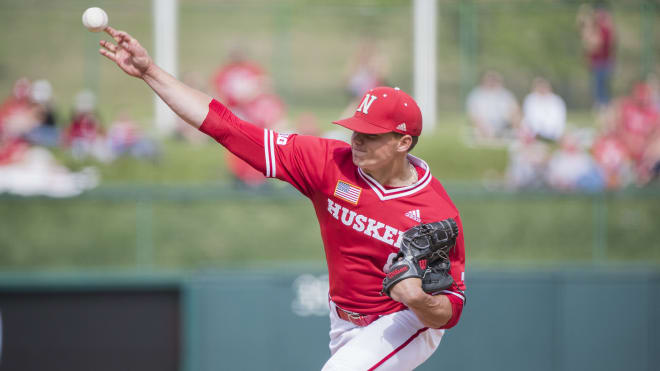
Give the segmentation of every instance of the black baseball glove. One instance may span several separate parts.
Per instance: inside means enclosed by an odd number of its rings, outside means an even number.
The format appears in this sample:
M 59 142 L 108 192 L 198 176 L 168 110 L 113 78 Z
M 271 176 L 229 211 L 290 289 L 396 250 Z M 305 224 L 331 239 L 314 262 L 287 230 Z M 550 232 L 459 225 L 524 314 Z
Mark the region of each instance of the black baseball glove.
M 422 289 L 426 292 L 432 294 L 448 288 L 454 283 L 453 279 L 449 272 L 450 270 L 449 251 L 454 248 L 458 234 L 458 228 L 455 221 L 450 218 L 438 222 L 418 225 L 404 232 L 400 249 L 397 254 L 391 256 L 391 265 L 389 260 L 384 269 L 386 276 L 383 281 L 382 293 L 389 295 L 392 287 L 397 283 L 405 279 L 415 277 L 422 279 Z

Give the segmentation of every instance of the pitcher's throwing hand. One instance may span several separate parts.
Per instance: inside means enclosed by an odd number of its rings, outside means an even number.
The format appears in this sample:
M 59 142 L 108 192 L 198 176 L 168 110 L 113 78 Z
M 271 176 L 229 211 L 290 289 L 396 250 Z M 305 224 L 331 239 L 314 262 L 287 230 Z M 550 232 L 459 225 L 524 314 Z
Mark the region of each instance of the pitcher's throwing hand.
M 103 30 L 115 40 L 116 44 L 105 40 L 99 41 L 102 47 L 99 51 L 102 55 L 114 62 L 125 72 L 130 75 L 135 77 L 142 78 L 149 68 L 153 65 L 153 61 L 144 47 L 134 38 L 124 31 L 120 31 L 108 26 Z

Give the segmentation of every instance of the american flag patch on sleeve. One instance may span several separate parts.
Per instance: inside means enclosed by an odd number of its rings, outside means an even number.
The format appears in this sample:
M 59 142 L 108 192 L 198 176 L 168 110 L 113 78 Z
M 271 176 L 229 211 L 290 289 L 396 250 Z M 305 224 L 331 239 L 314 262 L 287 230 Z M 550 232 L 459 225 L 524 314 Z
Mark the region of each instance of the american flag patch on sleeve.
M 339 180 L 337 183 L 334 193 L 334 196 L 351 203 L 357 205 L 362 190 L 360 187 L 354 186 L 346 182 Z

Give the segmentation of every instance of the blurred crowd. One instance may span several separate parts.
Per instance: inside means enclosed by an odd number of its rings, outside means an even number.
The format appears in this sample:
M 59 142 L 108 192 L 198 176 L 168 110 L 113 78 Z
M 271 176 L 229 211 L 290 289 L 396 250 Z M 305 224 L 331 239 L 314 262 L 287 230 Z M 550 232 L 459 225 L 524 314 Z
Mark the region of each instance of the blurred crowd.
M 567 122 L 565 101 L 553 91 L 550 82 L 540 76 L 533 80 L 531 90 L 524 98 L 521 107 L 513 94 L 504 85 L 501 77 L 497 72 L 489 71 L 483 75 L 482 83 L 471 92 L 466 103 L 468 115 L 472 123 L 474 144 L 483 146 L 506 145 L 509 151 L 509 162 L 507 172 L 507 183 L 513 188 L 551 188 L 563 191 L 596 191 L 606 189 L 619 189 L 631 185 L 645 185 L 658 178 L 660 171 L 660 85 L 654 75 L 632 85 L 628 94 L 617 97 L 604 106 L 600 103 L 592 126 L 578 127 Z
M 471 143 L 477 146 L 496 146 L 508 148 L 509 159 L 505 177 L 507 185 L 513 189 L 550 188 L 562 191 L 593 191 L 624 188 L 630 185 L 645 185 L 656 180 L 660 172 L 660 81 L 653 73 L 631 85 L 625 94 L 612 96 L 610 87 L 614 68 L 615 32 L 613 19 L 607 7 L 584 5 L 577 11 L 576 28 L 583 48 L 585 67 L 590 73 L 593 113 L 593 124 L 576 126 L 567 120 L 566 102 L 553 88 L 552 82 L 542 75 L 531 79 L 529 91 L 520 100 L 507 88 L 503 76 L 496 70 L 487 70 L 466 98 L 466 109 L 471 125 Z M 51 84 L 46 80 L 31 81 L 22 78 L 15 82 L 12 92 L 0 106 L 0 192 L 62 196 L 74 195 L 99 184 L 98 172 L 91 166 L 73 172 L 56 159 L 63 153 L 78 164 L 109 163 L 126 156 L 155 162 L 159 155 L 158 144 L 126 113 L 120 113 L 108 124 L 98 114 L 96 96 L 91 91 L 81 91 L 75 97 L 69 117 L 63 120 L 58 116 Z M 278 96 L 267 71 L 248 57 L 244 43 L 237 43 L 224 63 L 208 79 L 196 74 L 183 74 L 183 81 L 218 98 L 239 117 L 264 128 L 284 133 L 293 132 L 350 141 L 344 130 L 321 131 L 318 119 L 312 113 L 302 112 L 292 121 L 283 99 Z M 340 117 L 351 116 L 361 96 L 371 88 L 388 84 L 389 64 L 378 40 L 366 37 L 357 42 L 354 55 L 347 60 L 344 83 L 348 104 Z M 264 176 L 230 153 L 225 151 L 227 167 L 237 186 L 253 189 L 270 186 Z M 208 137 L 183 122 L 179 122 L 175 135 L 180 139 L 198 143 L 208 143 Z
M 508 146 L 509 160 L 506 175 L 507 185 L 514 189 L 549 188 L 561 191 L 594 191 L 618 189 L 633 185 L 645 185 L 658 179 L 660 172 L 660 85 L 656 76 L 651 74 L 631 85 L 625 95 L 611 98 L 610 85 L 614 55 L 614 30 L 611 16 L 606 8 L 583 5 L 578 12 L 577 23 L 592 84 L 592 99 L 594 106 L 593 125 L 578 127 L 567 122 L 565 100 L 554 92 L 550 81 L 543 77 L 533 79 L 530 90 L 520 105 L 514 94 L 506 88 L 503 78 L 497 71 L 488 71 L 483 74 L 480 84 L 471 91 L 467 98 L 466 108 L 472 127 L 472 139 L 476 146 Z
M 249 59 L 241 48 L 235 48 L 229 55 L 229 60 L 217 70 L 212 79 L 212 84 L 216 97 L 238 116 L 242 119 L 267 129 L 282 131 L 287 127 L 286 114 L 286 107 L 282 100 L 273 92 L 272 83 L 270 77 L 262 67 Z M 266 187 L 266 178 L 258 171 L 245 162 L 228 151 L 225 151 L 225 158 L 229 170 L 238 186 L 244 186 L 252 188 Z
M 139 158 L 155 159 L 158 154 L 156 143 L 147 137 L 136 123 L 123 113 L 105 128 L 96 109 L 96 97 L 92 92 L 84 90 L 76 95 L 68 124 L 59 120 L 55 106 L 53 88 L 49 81 L 45 79 L 30 81 L 26 78 L 21 78 L 15 82 L 10 95 L 0 105 L 0 193 L 4 192 L 22 195 L 44 195 L 56 197 L 74 196 L 99 184 L 99 173 L 93 166 L 83 166 L 89 163 L 88 159 L 102 163 L 109 163 L 122 156 L 128 155 Z M 61 153 L 68 152 L 73 160 L 81 164 L 82 170 L 72 171 L 58 160 L 56 152 Z

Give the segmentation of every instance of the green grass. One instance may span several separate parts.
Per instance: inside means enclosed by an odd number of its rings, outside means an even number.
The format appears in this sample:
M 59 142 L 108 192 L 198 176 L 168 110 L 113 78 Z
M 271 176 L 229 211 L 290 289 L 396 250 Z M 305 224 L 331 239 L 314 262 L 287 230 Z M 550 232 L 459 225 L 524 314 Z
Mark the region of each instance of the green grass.
M 0 270 L 45 270 L 118 268 L 125 269 L 197 269 L 253 265 L 264 266 L 292 263 L 323 265 L 323 251 L 315 216 L 309 201 L 286 190 L 274 191 L 273 195 L 230 191 L 221 186 L 162 188 L 153 186 L 139 189 L 106 188 L 72 200 L 2 198 L 0 205 Z M 493 193 L 450 184 L 448 189 L 461 213 L 464 225 L 468 261 L 472 264 L 504 266 L 538 264 L 564 265 L 577 263 L 632 262 L 660 264 L 660 234 L 656 222 L 660 217 L 658 194 L 606 196 L 601 205 L 598 197 L 571 195 Z

